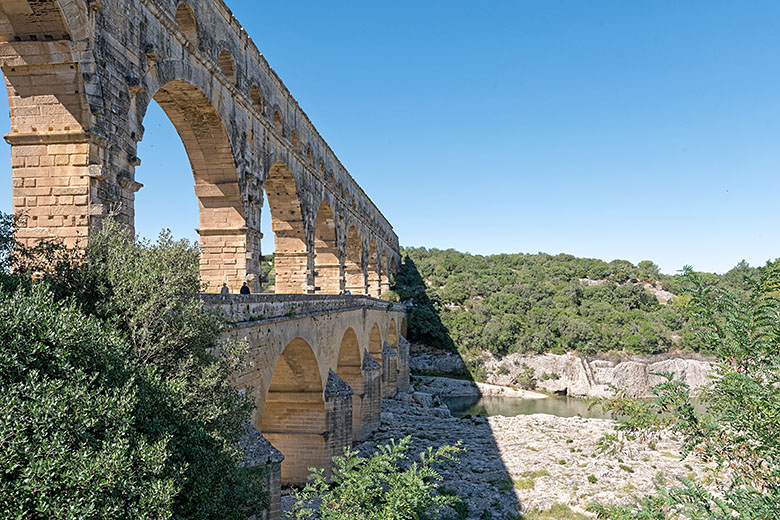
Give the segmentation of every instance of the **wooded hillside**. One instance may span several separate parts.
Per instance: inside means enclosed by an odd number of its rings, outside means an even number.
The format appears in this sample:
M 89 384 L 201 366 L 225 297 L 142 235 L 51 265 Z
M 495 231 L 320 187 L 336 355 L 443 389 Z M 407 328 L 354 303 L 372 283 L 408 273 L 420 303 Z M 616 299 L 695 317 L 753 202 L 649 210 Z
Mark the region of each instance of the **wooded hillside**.
M 555 352 L 576 351 L 589 355 L 610 350 L 652 354 L 676 350 L 700 350 L 701 346 L 692 331 L 684 312 L 688 297 L 674 297 L 664 304 L 646 287 L 662 289 L 678 295 L 679 283 L 674 276 L 662 275 L 652 261 L 644 261 L 636 265 L 624 260 L 608 262 L 562 254 L 505 254 L 489 256 L 472 255 L 450 250 L 406 248 L 402 251 L 406 261 L 396 280 L 396 289 L 402 300 L 410 299 L 416 304 L 409 323 L 410 340 L 432 346 L 456 349 L 464 354 L 486 350 L 498 355 L 516 352 Z M 701 274 L 707 284 L 742 292 L 746 289 L 745 280 L 756 270 L 742 262 L 724 275 Z

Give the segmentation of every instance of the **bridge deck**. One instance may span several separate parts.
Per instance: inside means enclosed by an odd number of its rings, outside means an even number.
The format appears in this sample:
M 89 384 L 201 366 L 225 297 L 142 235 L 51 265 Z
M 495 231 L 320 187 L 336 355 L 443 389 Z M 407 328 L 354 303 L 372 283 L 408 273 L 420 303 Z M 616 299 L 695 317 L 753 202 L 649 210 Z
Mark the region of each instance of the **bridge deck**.
M 263 294 L 239 295 L 235 294 L 225 295 L 205 293 L 200 296 L 207 307 L 223 313 L 230 323 L 240 326 L 252 323 L 294 319 L 322 314 L 360 309 L 371 309 L 401 312 L 407 311 L 405 304 L 391 302 L 364 295 L 311 295 L 291 294 L 287 295 Z

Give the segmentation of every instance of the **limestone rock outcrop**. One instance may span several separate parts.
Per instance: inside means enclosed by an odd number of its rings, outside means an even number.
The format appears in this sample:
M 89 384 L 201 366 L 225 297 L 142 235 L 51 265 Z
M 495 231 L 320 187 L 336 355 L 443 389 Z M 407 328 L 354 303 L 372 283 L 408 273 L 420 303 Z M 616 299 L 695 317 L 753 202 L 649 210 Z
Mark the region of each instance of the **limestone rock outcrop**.
M 680 357 L 666 358 L 636 356 L 630 359 L 617 361 L 603 360 L 592 360 L 571 354 L 562 355 L 550 354 L 528 356 L 513 354 L 499 360 L 494 359 L 487 361 L 486 368 L 491 375 L 487 378 L 487 382 L 499 385 L 516 385 L 526 366 L 533 369 L 537 388 L 546 392 L 575 397 L 605 397 L 613 394 L 610 385 L 623 390 L 631 397 L 651 397 L 653 387 L 665 379 L 659 373 L 672 373 L 674 379 L 688 384 L 694 391 L 707 384 L 712 369 L 711 362 L 702 358 L 686 358 Z

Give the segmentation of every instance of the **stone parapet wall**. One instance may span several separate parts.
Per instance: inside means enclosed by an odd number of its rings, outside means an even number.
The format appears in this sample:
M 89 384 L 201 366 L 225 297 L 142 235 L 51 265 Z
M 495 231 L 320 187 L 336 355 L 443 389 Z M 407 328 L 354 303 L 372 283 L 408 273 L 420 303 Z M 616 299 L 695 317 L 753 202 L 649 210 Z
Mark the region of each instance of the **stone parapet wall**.
M 390 302 L 366 296 L 334 295 L 278 295 L 266 294 L 232 295 L 204 294 L 200 296 L 208 308 L 216 312 L 220 312 L 232 323 L 251 322 L 278 319 L 291 319 L 325 313 L 338 312 L 356 309 L 372 309 L 406 313 L 406 307 L 402 304 Z

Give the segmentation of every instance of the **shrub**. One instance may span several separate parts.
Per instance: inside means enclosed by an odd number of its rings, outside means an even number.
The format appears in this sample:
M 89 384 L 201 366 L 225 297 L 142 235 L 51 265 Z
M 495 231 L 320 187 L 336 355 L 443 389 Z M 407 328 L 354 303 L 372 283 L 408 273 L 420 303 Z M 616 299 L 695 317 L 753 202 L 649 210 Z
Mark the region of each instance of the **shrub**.
M 537 382 L 534 369 L 525 363 L 523 363 L 521 372 L 517 375 L 517 385 L 524 389 L 530 390 L 534 390 L 536 388 Z
M 133 517 L 166 518 L 172 515 L 174 501 L 181 488 L 184 465 L 172 458 L 170 449 L 174 432 L 163 427 L 157 434 L 145 428 L 155 414 L 161 386 L 150 375 L 125 362 L 131 352 L 119 333 L 84 314 L 74 305 L 54 304 L 51 292 L 39 285 L 32 290 L 0 295 L 0 415 L 3 419 L 0 423 L 0 515 L 4 518 L 24 518 L 40 516 L 48 518 L 122 518 Z
M 380 297 L 380 298 L 384 300 L 397 303 L 401 301 L 399 294 L 396 291 L 392 290 L 388 290 L 383 292 L 382 293 Z
M 401 470 L 400 463 L 405 459 L 411 438 L 407 437 L 399 441 L 391 440 L 390 444 L 381 446 L 376 453 L 369 457 L 359 457 L 355 451 L 349 449 L 343 457 L 334 457 L 333 476 L 328 480 L 322 470 L 311 468 L 310 481 L 303 490 L 294 494 L 296 500 L 290 517 L 297 520 L 350 520 L 358 518 L 368 520 L 404 520 L 418 519 L 430 514 L 438 515 L 454 511 L 460 500 L 451 494 L 438 493 L 441 477 L 432 466 L 445 460 L 456 461 L 458 452 L 463 450 L 458 446 L 443 446 L 435 450 L 431 448 L 419 454 L 419 459 Z
M 775 261 L 741 280 L 751 289 L 747 295 L 734 290 L 709 288 L 698 275 L 686 266 L 681 281 L 690 300 L 686 308 L 691 314 L 700 338 L 719 358 L 712 384 L 699 396 L 708 411 L 698 413 L 692 404 L 690 389 L 685 383 L 673 380 L 671 374 L 665 374 L 667 381 L 654 388 L 656 397 L 648 407 L 626 404 L 628 400 L 621 400 L 621 413 L 630 412 L 618 422 L 621 430 L 631 433 L 668 428 L 683 441 L 683 457 L 693 453 L 712 465 L 716 475 L 722 469 L 728 469 L 728 481 L 720 483 L 717 495 L 689 478 L 678 478 L 678 486 L 658 485 L 656 495 L 644 497 L 637 506 L 612 507 L 592 506 L 600 518 L 626 519 L 631 518 L 647 519 L 676 518 L 717 519 L 740 518 L 761 519 L 780 518 L 780 413 L 780 398 L 776 392 L 780 382 L 780 305 L 777 291 L 780 286 L 780 265 Z M 615 410 L 611 402 L 607 401 L 604 408 Z
M 108 220 L 82 256 L 51 243 L 30 249 L 18 245 L 8 257 L 15 271 L 0 270 L 0 414 L 0 515 L 5 518 L 171 518 L 244 518 L 261 512 L 268 498 L 262 490 L 263 471 L 239 468 L 243 456 L 237 446 L 244 422 L 248 420 L 252 405 L 229 385 L 229 376 L 240 364 L 245 345 L 220 343 L 221 319 L 206 312 L 198 298 L 197 248 L 163 234 L 155 245 L 137 241 L 125 230 Z M 52 257 L 64 266 L 52 270 Z

